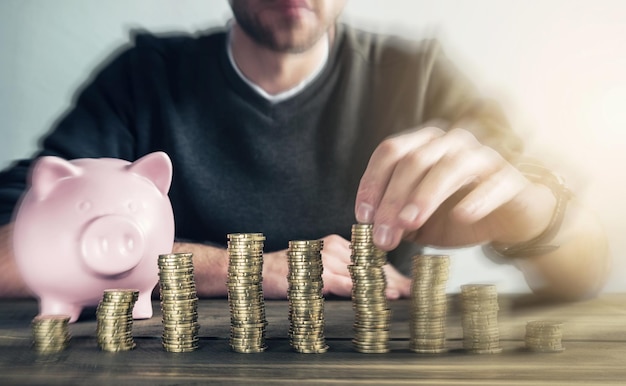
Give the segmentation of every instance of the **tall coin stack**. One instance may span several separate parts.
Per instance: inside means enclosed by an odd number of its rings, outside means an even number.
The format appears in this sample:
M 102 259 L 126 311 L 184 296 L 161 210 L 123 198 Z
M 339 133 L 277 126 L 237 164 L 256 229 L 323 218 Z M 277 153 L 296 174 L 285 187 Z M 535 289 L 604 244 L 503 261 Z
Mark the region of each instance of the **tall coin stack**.
M 161 307 L 163 328 L 162 343 L 164 349 L 169 352 L 191 352 L 198 348 L 199 339 L 198 334 L 199 330 L 198 315 L 198 300 L 194 276 L 193 253 L 173 253 L 160 255 L 158 259 Z
M 131 350 L 136 347 L 132 334 L 133 319 L 132 314 L 133 308 L 140 291 L 133 289 L 108 289 L 104 291 L 103 297 L 97 307 L 96 313 L 97 321 L 97 342 L 101 350 L 114 352 Z
M 449 270 L 449 257 L 442 255 L 418 255 L 413 257 L 412 274 L 413 278 L 412 287 L 410 330 L 411 335 L 410 348 L 414 352 L 432 354 L 445 352 L 445 333 L 447 308 L 446 287 Z
M 32 328 L 33 346 L 36 351 L 41 354 L 50 354 L 62 351 L 69 345 L 70 337 L 68 324 L 71 317 L 64 315 L 39 315 L 33 319 L 31 324 Z
M 469 284 L 461 286 L 462 316 L 464 343 L 464 349 L 470 352 L 478 354 L 493 354 L 503 352 L 499 339 L 498 314 L 499 306 L 496 286 L 487 284 Z
M 561 352 L 565 349 L 562 345 L 562 322 L 554 321 L 546 321 L 539 320 L 535 321 L 529 321 L 526 326 L 525 345 L 528 350 L 538 352 Z
M 240 234 L 228 234 L 228 240 L 229 266 L 227 283 L 231 320 L 231 326 L 230 345 L 233 351 L 241 353 L 252 353 L 263 352 L 267 347 L 265 343 L 265 335 L 267 323 L 265 316 L 265 307 L 262 286 L 263 249 L 265 237 L 260 233 L 244 233 Z
M 292 348 L 301 353 L 322 353 L 327 351 L 328 347 L 325 342 L 324 329 L 324 299 L 322 294 L 323 286 L 322 274 L 323 268 L 321 253 L 323 246 L 323 240 L 313 240 L 311 241 L 290 241 L 287 256 L 289 265 L 288 282 L 289 317 L 290 323 L 289 337 Z
M 371 224 L 354 224 L 352 228 L 351 249 L 351 263 L 348 267 L 353 283 L 352 296 L 353 308 L 355 312 L 355 320 L 354 327 L 355 335 L 353 342 L 355 350 L 364 353 L 384 353 L 389 351 L 389 340 L 391 311 L 388 305 L 385 293 L 386 285 L 386 280 L 383 268 L 386 262 L 386 253 L 375 246 L 373 242 Z

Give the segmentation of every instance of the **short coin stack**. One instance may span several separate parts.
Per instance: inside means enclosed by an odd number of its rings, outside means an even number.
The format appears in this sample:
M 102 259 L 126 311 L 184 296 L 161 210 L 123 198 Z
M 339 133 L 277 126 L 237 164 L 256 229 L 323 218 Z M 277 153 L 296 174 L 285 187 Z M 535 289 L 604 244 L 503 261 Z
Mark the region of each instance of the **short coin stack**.
M 136 347 L 132 334 L 133 319 L 132 314 L 133 308 L 140 291 L 133 289 L 108 289 L 104 291 L 103 297 L 97 307 L 96 313 L 97 321 L 97 342 L 101 350 L 113 352 L 130 350 Z
M 289 286 L 288 291 L 290 328 L 289 333 L 291 346 L 300 353 L 322 353 L 327 351 L 328 347 L 325 342 L 324 331 L 324 299 L 322 294 L 323 286 L 322 274 L 323 268 L 321 253 L 323 246 L 323 240 L 313 240 L 309 241 L 290 241 L 287 256 L 289 265 L 288 282 Z
M 525 345 L 528 350 L 536 352 L 561 352 L 565 349 L 562 345 L 562 322 L 554 321 L 546 321 L 538 320 L 528 322 L 526 326 Z
M 464 343 L 464 349 L 472 353 L 481 354 L 493 354 L 502 352 L 499 339 L 498 314 L 499 307 L 496 286 L 488 284 L 469 284 L 461 286 L 462 316 Z
M 243 233 L 239 234 L 228 234 L 228 240 L 229 266 L 227 283 L 231 320 L 231 326 L 230 345 L 233 351 L 241 353 L 252 353 L 263 352 L 267 347 L 265 343 L 265 335 L 267 323 L 265 316 L 265 307 L 262 286 L 263 249 L 265 237 L 260 233 Z
M 354 224 L 352 228 L 351 249 L 351 263 L 348 267 L 353 282 L 352 297 L 353 307 L 355 311 L 355 322 L 354 326 L 355 334 L 353 341 L 355 350 L 364 353 L 384 353 L 389 351 L 389 335 L 391 311 L 388 305 L 385 293 L 386 285 L 386 280 L 383 267 L 386 262 L 386 253 L 375 246 L 372 237 L 372 224 Z
M 163 348 L 169 352 L 191 352 L 198 348 L 199 339 L 198 334 L 199 330 L 198 315 L 198 300 L 194 276 L 193 253 L 174 253 L 161 255 L 158 260 L 159 272 L 160 293 L 163 329 L 162 342 Z
M 413 278 L 412 287 L 410 330 L 411 337 L 410 348 L 413 352 L 433 354 L 445 352 L 445 332 L 447 307 L 446 288 L 449 271 L 449 257 L 444 255 L 418 255 L 413 257 L 412 274 Z
M 33 346 L 36 351 L 41 354 L 50 354 L 62 351 L 69 345 L 70 337 L 68 325 L 71 317 L 64 315 L 39 315 L 33 319 L 32 324 Z

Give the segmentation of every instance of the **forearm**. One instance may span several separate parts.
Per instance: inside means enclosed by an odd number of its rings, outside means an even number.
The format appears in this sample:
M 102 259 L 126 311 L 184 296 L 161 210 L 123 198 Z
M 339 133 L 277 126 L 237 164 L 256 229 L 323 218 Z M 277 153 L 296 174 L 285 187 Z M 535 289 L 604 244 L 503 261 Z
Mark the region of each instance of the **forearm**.
M 32 292 L 28 288 L 26 284 L 23 280 L 15 261 L 12 245 L 12 225 L 11 224 L 0 227 L 0 297 L 10 298 L 8 297 L 17 298 L 28 297 L 32 296 Z
M 227 280 L 229 259 L 227 250 L 222 248 L 192 243 L 186 243 L 176 242 L 173 247 L 174 252 L 191 252 L 194 256 L 194 262 L 195 278 L 198 295 L 206 297 L 217 296 L 225 296 L 227 292 L 226 284 Z M 349 241 L 337 235 L 330 235 L 323 238 L 324 244 L 322 255 L 324 270 L 323 276 L 325 293 L 341 296 L 349 296 L 352 288 L 352 281 L 347 267 L 350 263 L 350 254 Z M 288 283 L 287 277 L 289 270 L 286 250 L 263 253 L 263 293 L 266 298 L 283 299 L 287 297 Z M 387 269 L 388 277 L 388 290 L 391 298 L 408 295 L 411 281 L 390 268 Z
M 229 259 L 227 249 L 201 244 L 182 242 L 175 242 L 173 252 L 189 252 L 193 253 L 195 280 L 198 296 L 203 297 L 218 297 L 227 295 L 227 282 Z M 263 290 L 265 298 L 285 298 L 287 294 L 287 277 L 288 269 L 285 250 L 271 253 L 264 253 L 263 260 Z
M 559 299 L 574 300 L 594 296 L 600 291 L 605 283 L 610 271 L 610 257 L 608 251 L 607 241 L 603 230 L 597 219 L 589 212 L 572 200 L 568 205 L 565 219 L 557 236 L 550 244 L 561 246 L 553 252 L 543 255 L 526 258 L 516 259 L 515 264 L 523 271 L 528 283 L 535 293 Z
M 173 252 L 177 253 L 188 252 L 193 253 L 195 281 L 198 296 L 203 297 L 212 297 L 227 296 L 227 291 L 226 283 L 228 268 L 228 254 L 226 250 L 222 248 L 200 244 L 183 242 L 176 242 L 173 248 Z

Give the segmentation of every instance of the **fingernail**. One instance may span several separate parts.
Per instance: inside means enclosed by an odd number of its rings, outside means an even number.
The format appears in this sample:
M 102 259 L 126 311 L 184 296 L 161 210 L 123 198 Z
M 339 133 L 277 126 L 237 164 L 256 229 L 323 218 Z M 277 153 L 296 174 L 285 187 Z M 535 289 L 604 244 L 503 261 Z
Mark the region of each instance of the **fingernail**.
M 373 207 L 370 205 L 366 203 L 360 203 L 357 207 L 356 214 L 356 218 L 358 222 L 363 223 L 371 223 L 373 219 Z
M 373 235 L 374 241 L 375 244 L 379 246 L 386 246 L 390 243 L 391 239 L 391 230 L 389 226 L 385 225 L 381 225 L 377 227 L 376 228 Z
M 417 218 L 420 212 L 418 207 L 414 204 L 408 204 L 403 208 L 399 214 L 399 218 L 404 221 L 407 222 L 414 222 Z

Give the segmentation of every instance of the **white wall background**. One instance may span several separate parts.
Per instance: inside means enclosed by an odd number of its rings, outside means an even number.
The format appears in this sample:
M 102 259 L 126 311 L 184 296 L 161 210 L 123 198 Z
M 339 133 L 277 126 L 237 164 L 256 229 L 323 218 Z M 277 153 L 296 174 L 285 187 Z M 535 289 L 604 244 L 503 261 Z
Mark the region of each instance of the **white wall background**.
M 435 35 L 441 39 L 449 54 L 487 93 L 500 99 L 520 131 L 530 136 L 530 149 L 551 154 L 550 162 L 564 171 L 570 182 L 601 218 L 608 231 L 616 268 L 606 291 L 626 291 L 626 240 L 622 235 L 626 204 L 626 93 L 626 0 L 350 0 L 343 19 L 371 30 L 397 33 L 417 38 Z M 93 69 L 117 47 L 126 42 L 129 28 L 140 27 L 155 31 L 180 30 L 194 31 L 222 24 L 231 16 L 226 0 L 0 0 L 0 168 L 12 160 L 30 155 L 35 149 L 37 140 L 69 105 L 73 93 Z M 498 283 L 501 291 L 526 291 L 522 277 L 511 267 L 493 265 L 473 249 L 454 254 L 449 287 L 453 290 L 466 281 L 486 281 Z

